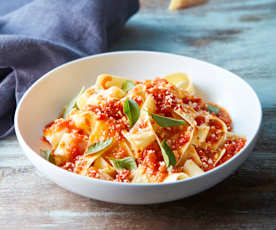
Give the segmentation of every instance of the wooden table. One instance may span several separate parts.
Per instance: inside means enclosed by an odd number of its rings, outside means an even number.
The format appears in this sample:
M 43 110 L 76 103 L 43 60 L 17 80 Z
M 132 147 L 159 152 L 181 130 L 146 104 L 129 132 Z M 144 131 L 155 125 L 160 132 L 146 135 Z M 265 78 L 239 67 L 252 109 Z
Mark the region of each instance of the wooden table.
M 236 73 L 244 79 L 255 89 L 261 100 L 264 114 L 261 135 L 255 149 L 247 161 L 239 169 L 236 173 L 215 187 L 195 196 L 174 202 L 156 205 L 144 206 L 129 206 L 106 203 L 88 199 L 71 193 L 64 190 L 47 179 L 36 170 L 25 156 L 19 146 L 15 135 L 0 141 L 0 230 L 13 229 L 64 229 L 68 230 L 95 229 L 197 229 L 260 229 L 271 230 L 276 229 L 276 0 L 212 0 L 207 4 L 173 13 L 167 10 L 168 1 L 162 0 L 143 0 L 140 12 L 130 20 L 122 34 L 120 41 L 113 45 L 112 50 L 120 50 L 137 49 L 162 51 L 180 54 L 197 58 L 216 64 Z

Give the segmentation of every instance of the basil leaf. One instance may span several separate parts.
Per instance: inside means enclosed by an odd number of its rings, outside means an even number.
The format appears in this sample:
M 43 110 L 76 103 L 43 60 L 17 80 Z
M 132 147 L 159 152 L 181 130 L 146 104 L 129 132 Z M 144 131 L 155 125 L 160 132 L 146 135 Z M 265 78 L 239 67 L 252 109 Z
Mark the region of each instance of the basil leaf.
M 109 147 L 112 143 L 113 139 L 112 138 L 101 142 L 98 142 L 88 147 L 88 149 L 85 154 L 86 155 L 88 155 L 96 153 L 101 151 Z
M 131 90 L 131 89 L 135 87 L 135 85 L 136 85 L 134 81 L 130 80 L 127 80 L 123 82 L 122 86 L 122 90 L 126 92 L 126 93 Z
M 138 119 L 140 114 L 140 110 L 138 105 L 135 101 L 130 99 L 126 99 L 123 106 L 123 112 L 125 113 L 128 118 L 130 127 L 131 127 L 135 124 Z
M 132 157 L 124 157 L 126 158 L 118 159 L 111 159 L 111 161 L 113 165 L 116 170 L 126 169 L 128 170 L 132 170 L 137 168 L 137 165 L 135 161 Z
M 53 155 L 51 154 L 51 150 L 42 150 L 41 148 L 40 152 L 45 155 L 46 160 L 52 163 L 53 164 L 55 164 L 55 160 Z
M 73 108 L 77 108 L 77 105 L 76 104 L 78 99 L 84 91 L 85 89 L 85 87 L 82 87 L 81 90 L 76 97 L 72 99 L 68 105 L 66 106 L 64 111 L 63 118 L 66 119 L 67 115 L 71 112 Z
M 163 116 L 162 116 L 156 114 L 152 114 L 152 117 L 157 123 L 159 125 L 162 127 L 168 127 L 179 126 L 184 124 L 187 123 L 183 120 L 176 119 Z
M 216 116 L 219 112 L 219 108 L 213 105 L 207 104 L 208 111 L 211 113 L 214 113 Z
M 161 148 L 162 153 L 167 169 L 170 166 L 175 166 L 176 162 L 176 159 L 174 153 L 171 149 L 167 144 L 165 141 L 162 141 L 160 146 Z

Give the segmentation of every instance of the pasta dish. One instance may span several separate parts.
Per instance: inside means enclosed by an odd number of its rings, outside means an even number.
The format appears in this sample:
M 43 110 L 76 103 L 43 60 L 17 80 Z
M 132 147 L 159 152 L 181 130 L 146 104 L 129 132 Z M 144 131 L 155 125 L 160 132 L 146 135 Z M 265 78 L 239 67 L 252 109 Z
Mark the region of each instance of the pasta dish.
M 63 110 L 59 118 L 45 126 L 43 133 L 43 138 L 51 147 L 47 150 L 41 150 L 48 161 L 66 170 L 88 177 L 112 181 L 136 183 L 156 183 L 177 181 L 200 175 L 226 162 L 243 148 L 246 142 L 245 138 L 232 133 L 232 121 L 227 111 L 219 105 L 204 101 L 194 94 L 194 87 L 188 76 L 183 73 L 177 73 L 152 80 L 138 81 L 105 74 L 99 75 L 95 84 L 88 89 L 82 88 L 80 92 Z

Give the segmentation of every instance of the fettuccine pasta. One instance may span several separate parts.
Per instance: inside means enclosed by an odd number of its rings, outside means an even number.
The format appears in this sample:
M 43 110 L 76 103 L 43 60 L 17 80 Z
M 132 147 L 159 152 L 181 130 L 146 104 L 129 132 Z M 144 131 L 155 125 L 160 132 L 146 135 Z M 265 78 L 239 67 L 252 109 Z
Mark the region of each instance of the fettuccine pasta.
M 88 177 L 119 182 L 142 183 L 156 183 L 177 181 L 200 175 L 224 163 L 240 151 L 244 146 L 246 142 L 245 138 L 232 133 L 232 121 L 227 111 L 214 103 L 205 102 L 194 94 L 194 87 L 188 76 L 183 73 L 176 73 L 153 80 L 147 80 L 142 82 L 105 74 L 98 76 L 95 85 L 87 89 L 83 89 L 64 109 L 60 117 L 46 126 L 43 132 L 43 140 L 49 143 L 51 147 L 49 150 L 42 150 L 50 162 L 66 170 Z

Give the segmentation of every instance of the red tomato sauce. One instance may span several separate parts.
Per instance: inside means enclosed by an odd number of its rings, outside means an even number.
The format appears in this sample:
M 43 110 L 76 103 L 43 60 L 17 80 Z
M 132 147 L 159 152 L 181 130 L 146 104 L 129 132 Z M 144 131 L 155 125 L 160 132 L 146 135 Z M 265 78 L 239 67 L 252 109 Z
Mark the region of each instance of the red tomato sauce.
M 230 116 L 226 110 L 220 107 L 220 111 L 218 112 L 217 117 L 220 119 L 226 124 L 227 128 L 228 131 L 232 131 L 232 121 Z
M 207 103 L 218 108 L 219 110 L 219 112 L 217 114 L 213 113 L 211 114 L 219 118 L 220 119 L 226 124 L 227 128 L 228 131 L 232 131 L 232 120 L 229 114 L 225 109 L 214 103 Z M 202 109 L 206 111 L 208 111 L 208 109 L 207 104 L 206 104 L 202 106 Z
M 137 96 L 133 98 L 134 101 L 140 106 L 141 106 L 143 102 L 144 102 L 142 97 L 141 96 Z
M 158 145 L 158 143 L 154 142 L 154 143 L 150 145 L 143 151 L 142 155 L 142 159 L 140 159 L 141 164 L 146 168 L 146 174 L 147 174 L 151 177 L 157 182 L 160 182 L 164 180 L 168 174 L 167 173 L 166 166 L 162 164 L 159 163 L 164 160 L 160 149 Z
M 166 116 L 171 117 L 171 113 L 174 108 L 175 108 L 177 104 L 176 97 L 174 93 L 175 92 L 175 88 L 174 86 L 170 84 L 164 79 L 157 78 L 156 80 L 152 81 L 147 81 L 145 82 L 146 88 L 147 93 L 151 94 L 155 100 L 156 106 L 156 113 L 161 113 L 165 115 Z
M 222 124 L 216 120 L 213 120 L 213 119 L 209 121 L 210 130 L 208 135 L 206 139 L 206 142 L 208 142 L 212 144 L 213 144 L 217 143 L 222 136 L 223 135 Z
M 75 164 L 72 162 L 66 162 L 64 165 L 60 166 L 62 168 L 69 171 L 73 172 L 75 167 Z
M 87 175 L 88 177 L 100 179 L 100 174 L 98 169 L 93 167 L 90 167 L 87 172 Z
M 227 161 L 240 151 L 244 146 L 246 143 L 246 139 L 242 138 L 237 138 L 239 139 L 232 140 L 228 140 L 224 143 L 223 148 L 227 149 L 223 156 L 215 166 L 215 156 L 218 152 L 210 149 L 196 148 L 196 150 L 202 162 L 203 163 L 202 168 L 204 171 L 208 171 L 216 167 L 217 166 L 222 164 Z M 220 149 L 219 152 L 221 151 Z
M 199 156 L 202 163 L 202 164 L 201 168 L 205 171 L 208 171 L 214 168 L 214 157 L 216 153 L 217 152 L 209 149 L 197 148 L 196 149 L 196 150 Z
M 184 104 L 186 104 L 192 107 L 194 107 L 192 108 L 196 111 L 200 111 L 202 108 L 202 99 L 197 97 L 191 96 L 185 96 L 182 100 Z
M 125 146 L 120 143 L 121 142 L 116 141 L 110 149 L 106 150 L 105 154 L 107 158 L 113 158 L 120 159 L 125 157 L 129 157 L 129 155 L 128 151 Z
M 116 120 L 121 119 L 124 115 L 123 111 L 123 107 L 121 103 L 118 99 L 114 99 L 112 100 L 107 102 L 103 102 L 102 104 L 97 106 L 93 105 L 87 105 L 86 108 L 89 111 L 91 111 L 95 113 L 97 117 L 98 120 L 104 120 L 112 118 Z
M 119 119 L 121 120 L 109 120 L 108 122 L 109 126 L 108 133 L 109 131 L 108 137 L 112 138 L 113 137 L 119 141 L 124 139 L 124 137 L 122 133 L 123 130 L 125 130 L 129 131 L 130 127 L 128 122 L 126 121 L 128 120 Z
M 172 150 L 177 150 L 179 149 L 187 143 L 189 142 L 190 138 L 190 136 L 186 133 L 182 133 L 184 134 L 180 134 L 176 140 L 172 140 L 170 146 Z
M 76 157 L 76 156 L 83 155 L 86 149 L 84 146 L 83 141 L 83 137 L 80 136 L 74 139 L 74 144 L 75 145 L 71 146 L 70 151 L 70 156 L 71 156 L 69 160 L 69 161 L 73 161 Z
M 45 126 L 44 133 L 45 134 L 48 130 L 51 133 L 55 133 L 61 131 L 61 130 L 66 129 L 68 133 L 72 132 L 74 130 L 76 132 L 81 135 L 84 135 L 84 131 L 80 129 L 79 129 L 73 124 L 72 120 L 57 119 L 55 122 L 52 122 Z
M 44 142 L 45 142 L 50 145 L 52 144 L 47 140 L 45 136 L 42 136 L 41 140 Z
M 116 176 L 115 181 L 120 182 L 130 182 L 130 175 L 131 175 L 130 171 L 126 169 L 121 169 L 123 170 L 120 170 Z
M 196 117 L 195 120 L 197 124 L 197 126 L 199 126 L 205 123 L 205 117 L 200 115 Z
M 140 129 L 144 129 L 148 127 L 148 122 L 146 121 L 143 121 L 139 122 L 138 126 Z
M 159 163 L 159 166 L 155 177 L 155 181 L 158 182 L 162 182 L 168 175 L 167 169 L 165 164 L 161 165 Z
M 224 155 L 218 163 L 217 165 L 220 165 L 227 161 L 231 158 L 237 153 L 244 147 L 246 143 L 246 139 L 242 138 L 237 138 L 239 139 L 231 140 L 227 140 L 224 145 L 226 151 Z

